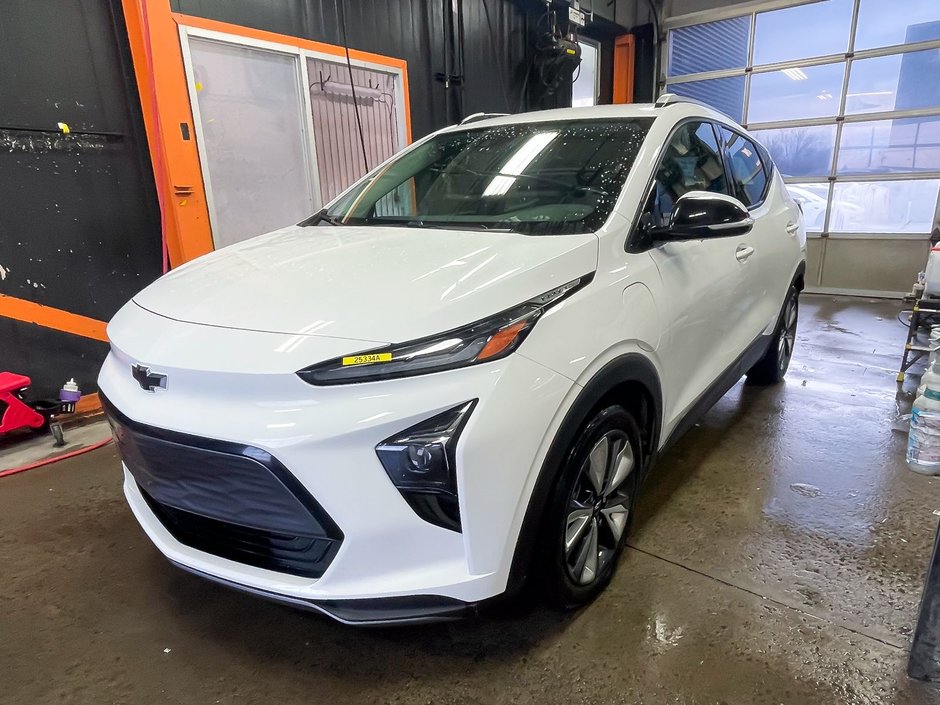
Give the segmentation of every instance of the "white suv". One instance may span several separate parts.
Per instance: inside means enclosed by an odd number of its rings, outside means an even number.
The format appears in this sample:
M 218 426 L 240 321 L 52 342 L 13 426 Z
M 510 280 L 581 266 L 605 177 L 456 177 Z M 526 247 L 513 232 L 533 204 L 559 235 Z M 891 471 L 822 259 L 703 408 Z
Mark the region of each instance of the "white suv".
M 466 613 L 482 601 L 513 591 L 533 573 L 559 606 L 583 605 L 606 587 L 621 553 L 641 484 L 664 449 L 745 373 L 756 384 L 780 381 L 791 358 L 804 273 L 805 237 L 801 214 L 762 146 L 728 118 L 696 103 L 667 98 L 654 105 L 581 108 L 484 119 L 436 132 L 379 166 L 310 220 L 209 254 L 162 277 L 120 310 L 108 327 L 112 348 L 98 380 L 124 463 L 124 490 L 131 508 L 151 540 L 177 566 L 230 586 L 320 611 L 347 623 L 449 619 Z

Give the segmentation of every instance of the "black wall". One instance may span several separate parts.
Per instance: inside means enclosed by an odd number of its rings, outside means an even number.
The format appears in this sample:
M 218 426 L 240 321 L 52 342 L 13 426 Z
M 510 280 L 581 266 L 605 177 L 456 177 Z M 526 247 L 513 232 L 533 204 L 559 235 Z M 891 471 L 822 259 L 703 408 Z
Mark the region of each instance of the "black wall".
M 153 179 L 119 1 L 110 4 L 104 0 L 3 0 L 0 12 L 0 267 L 0 293 L 105 321 L 138 290 L 158 276 L 162 265 L 159 217 Z M 84 391 L 94 391 L 97 371 L 108 348 L 104 343 L 0 317 L 0 368 L 33 376 L 33 395 L 53 395 L 67 378 L 74 375 Z M 57 122 L 65 122 L 72 130 L 67 136 L 57 131 Z
M 539 0 L 458 0 L 456 14 L 451 0 L 267 0 L 170 0 L 174 11 L 336 45 L 343 45 L 340 9 L 345 8 L 349 47 L 407 60 L 414 139 L 476 112 L 513 112 L 570 106 L 570 84 L 547 96 L 537 80 L 525 80 L 532 62 L 536 35 L 545 25 L 537 25 L 546 5 Z M 600 19 L 584 34 L 601 41 L 607 72 L 612 64 L 613 38 L 624 29 Z M 446 90 L 437 76 L 444 73 L 462 76 L 462 85 Z M 559 20 L 566 24 L 565 4 L 557 4 Z

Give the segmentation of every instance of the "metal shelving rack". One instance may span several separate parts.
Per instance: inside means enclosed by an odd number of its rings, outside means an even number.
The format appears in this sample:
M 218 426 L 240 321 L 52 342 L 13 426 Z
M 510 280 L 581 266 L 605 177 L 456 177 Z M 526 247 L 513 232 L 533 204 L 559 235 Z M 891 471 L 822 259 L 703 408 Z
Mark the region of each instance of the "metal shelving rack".
M 940 323 L 940 298 L 922 298 L 915 301 L 912 312 L 900 368 L 897 378 L 899 383 L 904 381 L 907 371 L 925 355 L 929 354 L 931 350 L 928 346 L 918 343 L 918 332 L 921 326 L 930 326 Z

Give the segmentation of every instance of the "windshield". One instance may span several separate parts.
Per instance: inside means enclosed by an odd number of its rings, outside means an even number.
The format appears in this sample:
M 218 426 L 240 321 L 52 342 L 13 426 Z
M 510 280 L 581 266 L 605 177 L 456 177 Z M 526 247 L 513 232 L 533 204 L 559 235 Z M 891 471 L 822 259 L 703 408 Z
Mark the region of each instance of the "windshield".
M 536 235 L 547 235 L 592 232 L 607 220 L 653 119 L 647 118 L 630 119 L 527 123 L 469 129 L 437 135 L 396 157 L 310 221 L 342 225 L 398 225 L 402 226 L 509 230 Z

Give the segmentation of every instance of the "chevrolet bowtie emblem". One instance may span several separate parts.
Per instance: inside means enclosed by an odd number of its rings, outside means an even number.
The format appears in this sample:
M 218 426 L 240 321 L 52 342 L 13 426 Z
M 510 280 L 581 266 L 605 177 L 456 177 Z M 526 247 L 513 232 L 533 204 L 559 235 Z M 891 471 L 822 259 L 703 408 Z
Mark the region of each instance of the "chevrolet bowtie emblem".
M 158 388 L 166 390 L 167 386 L 167 375 L 153 372 L 147 366 L 136 364 L 131 367 L 133 377 L 139 384 L 143 390 L 153 392 Z

